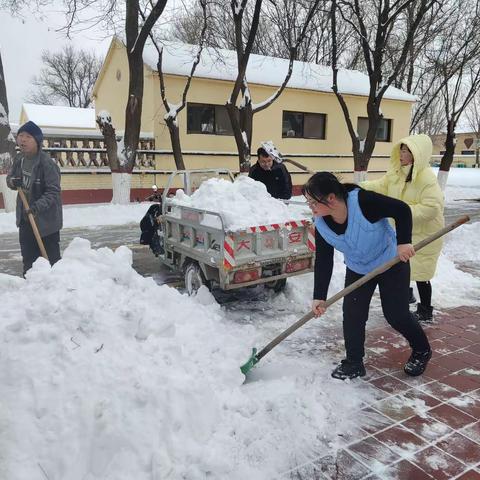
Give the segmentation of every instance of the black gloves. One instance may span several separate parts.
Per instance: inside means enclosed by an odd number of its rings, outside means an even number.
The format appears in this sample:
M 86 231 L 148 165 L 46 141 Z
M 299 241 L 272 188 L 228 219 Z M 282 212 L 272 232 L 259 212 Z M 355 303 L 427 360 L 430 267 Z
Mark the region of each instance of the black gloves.
M 21 188 L 23 184 L 22 183 L 22 178 L 18 177 L 11 177 L 9 180 L 11 187 L 16 188 Z
M 36 210 L 34 206 L 30 206 L 30 208 L 28 209 L 24 209 L 25 211 L 25 215 L 28 216 L 29 214 L 33 214 L 31 215 L 36 216 Z

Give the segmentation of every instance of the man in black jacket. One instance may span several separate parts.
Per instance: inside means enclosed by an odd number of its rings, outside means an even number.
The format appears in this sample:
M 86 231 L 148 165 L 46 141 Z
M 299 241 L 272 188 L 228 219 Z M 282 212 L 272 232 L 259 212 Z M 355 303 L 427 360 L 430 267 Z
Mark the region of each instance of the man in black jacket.
M 51 265 L 57 262 L 60 258 L 60 233 L 63 223 L 59 167 L 54 162 L 46 153 L 42 151 L 43 132 L 34 122 L 28 121 L 17 130 L 17 144 L 21 152 L 16 155 L 11 169 L 6 179 L 8 187 L 14 190 L 23 189 L 29 203 L 30 211 L 33 215 Z M 19 229 L 19 239 L 23 261 L 24 276 L 34 262 L 41 254 L 27 215 L 19 196 L 18 195 L 16 209 L 16 222 Z
M 252 166 L 249 173 L 249 177 L 264 184 L 272 197 L 280 199 L 290 199 L 292 195 L 292 183 L 290 174 L 283 163 L 279 163 L 267 152 L 265 148 L 261 147 L 257 151 L 258 160 L 256 164 Z

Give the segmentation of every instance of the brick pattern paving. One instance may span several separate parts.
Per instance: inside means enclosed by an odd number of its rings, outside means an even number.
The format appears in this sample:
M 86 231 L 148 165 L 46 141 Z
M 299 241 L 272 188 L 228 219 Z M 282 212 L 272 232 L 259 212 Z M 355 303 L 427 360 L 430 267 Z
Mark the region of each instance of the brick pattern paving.
M 403 366 L 411 351 L 403 340 L 386 324 L 368 331 L 366 365 L 368 373 L 364 380 L 354 380 L 364 382 L 375 392 L 375 401 L 363 409 L 356 417 L 361 428 L 356 432 L 345 447 L 331 455 L 320 458 L 312 458 L 310 462 L 283 475 L 281 480 L 362 480 L 396 479 L 403 480 L 480 480 L 480 308 L 460 307 L 437 313 L 434 323 L 425 327 L 434 352 L 432 359 L 424 375 L 414 378 L 404 375 Z

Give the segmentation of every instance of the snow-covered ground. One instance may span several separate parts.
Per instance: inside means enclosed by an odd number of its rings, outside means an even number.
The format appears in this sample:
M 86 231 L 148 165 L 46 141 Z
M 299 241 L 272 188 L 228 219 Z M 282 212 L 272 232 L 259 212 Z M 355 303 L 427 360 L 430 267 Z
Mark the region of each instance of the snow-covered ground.
M 95 204 L 73 205 L 65 205 L 63 208 L 64 228 L 95 228 L 107 225 L 121 225 L 129 223 L 134 223 L 138 224 L 148 208 L 149 202 L 133 203 L 123 206 L 111 204 Z M 15 212 L 6 213 L 0 209 L 0 234 L 16 232 L 17 228 L 15 224 Z
M 87 240 L 76 238 L 63 253 L 63 259 L 52 268 L 40 258 L 25 279 L 0 274 L 0 303 L 2 307 L 0 342 L 0 479 L 21 480 L 38 478 L 80 480 L 269 479 L 307 460 L 309 454 L 324 455 L 339 447 L 342 436 L 355 429 L 357 412 L 372 395 L 362 381 L 340 382 L 330 379 L 330 369 L 339 359 L 327 351 L 340 340 L 328 336 L 328 327 L 340 321 L 340 304 L 335 305 L 323 319 L 310 323 L 267 356 L 252 373 L 253 381 L 246 383 L 238 367 L 247 360 L 253 346 L 261 347 L 308 310 L 313 286 L 312 274 L 291 278 L 284 294 L 267 296 L 264 311 L 247 314 L 220 306 L 205 288 L 194 299 L 137 274 L 132 268 L 132 253 L 126 248 L 93 250 Z M 479 261 L 480 221 L 462 227 L 448 235 L 434 282 L 434 304 L 438 307 L 479 303 L 480 279 L 455 267 L 455 261 Z M 146 210 L 145 204 L 122 207 L 109 205 L 65 208 L 65 226 L 138 222 Z M 455 169 L 450 176 L 446 200 L 480 197 L 480 171 Z M 330 293 L 342 289 L 343 271 L 341 257 L 337 255 Z M 6 218 L 11 216 L 0 212 L 0 231 L 13 231 Z M 249 201 L 262 201 L 260 193 Z

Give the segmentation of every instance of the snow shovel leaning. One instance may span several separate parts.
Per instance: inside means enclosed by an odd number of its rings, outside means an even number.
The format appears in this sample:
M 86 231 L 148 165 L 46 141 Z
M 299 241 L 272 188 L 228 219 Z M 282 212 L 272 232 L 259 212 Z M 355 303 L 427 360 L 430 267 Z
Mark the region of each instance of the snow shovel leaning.
M 252 354 L 246 363 L 240 367 L 241 371 L 245 375 L 268 353 L 277 345 L 314 317 L 314 313 L 310 311 L 275 338 L 258 353 L 256 348 L 252 348 Z M 401 261 L 397 255 L 396 257 L 375 269 L 331 297 L 326 302 L 326 307 L 328 307 L 369 281 L 373 278 L 389 269 L 393 266 Z M 470 220 L 469 216 L 466 215 L 461 217 L 453 223 L 441 229 L 435 233 L 414 245 L 414 248 L 416 252 L 427 245 Z
M 48 262 L 48 256 L 44 245 L 38 229 L 33 215 L 31 212 L 28 215 L 29 220 L 40 251 L 43 258 L 45 258 Z M 23 204 L 25 211 L 29 211 L 30 208 L 27 199 L 23 190 L 20 187 L 17 189 Z

